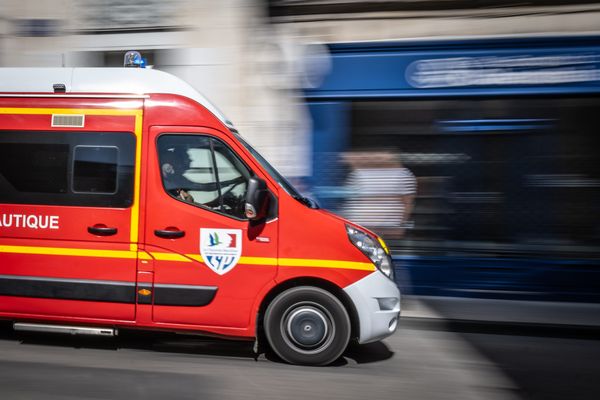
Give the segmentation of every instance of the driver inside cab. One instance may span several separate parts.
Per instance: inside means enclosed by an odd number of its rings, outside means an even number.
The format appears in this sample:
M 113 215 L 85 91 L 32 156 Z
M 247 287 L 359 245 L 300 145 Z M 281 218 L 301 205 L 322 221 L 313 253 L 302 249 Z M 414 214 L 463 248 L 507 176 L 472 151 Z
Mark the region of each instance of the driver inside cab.
M 184 201 L 190 202 L 194 202 L 193 196 L 185 189 L 181 187 L 178 187 L 177 181 L 181 181 L 183 177 L 180 171 L 176 171 L 174 164 L 170 162 L 164 162 L 161 167 L 162 174 L 163 180 L 164 185 L 167 191 L 173 196 Z

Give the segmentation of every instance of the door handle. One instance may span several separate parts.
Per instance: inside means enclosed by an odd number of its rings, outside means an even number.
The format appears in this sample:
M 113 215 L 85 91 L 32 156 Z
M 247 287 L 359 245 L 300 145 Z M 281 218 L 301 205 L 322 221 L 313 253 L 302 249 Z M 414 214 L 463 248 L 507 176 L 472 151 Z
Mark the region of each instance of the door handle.
M 185 236 L 185 231 L 179 230 L 177 228 L 173 228 L 169 227 L 169 228 L 162 230 L 155 230 L 154 233 L 157 236 L 163 238 L 173 239 L 180 238 Z
M 110 236 L 115 235 L 118 231 L 118 229 L 113 227 L 107 227 L 106 225 L 102 224 L 96 224 L 96 225 L 88 227 L 87 229 L 90 234 L 92 234 L 100 236 Z

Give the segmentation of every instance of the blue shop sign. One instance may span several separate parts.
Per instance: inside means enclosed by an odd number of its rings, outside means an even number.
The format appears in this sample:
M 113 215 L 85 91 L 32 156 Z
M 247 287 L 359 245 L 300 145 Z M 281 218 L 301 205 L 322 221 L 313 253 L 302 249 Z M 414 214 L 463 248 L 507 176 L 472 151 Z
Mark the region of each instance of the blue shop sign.
M 330 45 L 332 68 L 320 87 L 306 91 L 307 98 L 323 98 L 409 96 L 419 97 L 424 96 L 509 94 L 591 93 L 600 91 L 600 38 L 590 37 L 572 38 L 497 39 L 481 40 L 434 42 L 351 44 Z

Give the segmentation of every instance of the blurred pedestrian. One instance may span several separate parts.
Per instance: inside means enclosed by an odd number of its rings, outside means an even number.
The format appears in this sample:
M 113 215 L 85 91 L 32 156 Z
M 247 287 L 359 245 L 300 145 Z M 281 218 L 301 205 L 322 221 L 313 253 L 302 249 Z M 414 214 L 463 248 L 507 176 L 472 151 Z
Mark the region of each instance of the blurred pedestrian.
M 345 217 L 378 233 L 388 239 L 398 239 L 403 236 L 413 209 L 416 190 L 416 180 L 412 172 L 402 165 L 399 154 L 388 150 L 373 150 L 369 151 L 351 152 L 343 154 L 343 160 L 351 167 L 346 183 L 349 195 L 346 200 L 342 213 Z

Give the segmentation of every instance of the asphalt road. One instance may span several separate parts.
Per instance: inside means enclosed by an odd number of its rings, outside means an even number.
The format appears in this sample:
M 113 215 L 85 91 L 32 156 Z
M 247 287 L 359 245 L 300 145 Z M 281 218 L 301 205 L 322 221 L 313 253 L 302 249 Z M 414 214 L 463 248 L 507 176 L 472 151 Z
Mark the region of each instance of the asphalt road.
M 509 332 L 494 332 L 488 327 L 485 334 L 471 330 L 460 335 L 464 339 L 505 374 L 518 389 L 515 393 L 522 399 L 545 400 L 559 400 L 600 399 L 600 331 L 560 330 L 550 329 L 523 329 L 520 334 L 515 334 L 514 329 L 508 329 Z
M 458 325 L 456 332 L 445 331 L 448 327 L 442 324 L 423 324 L 406 322 L 395 335 L 382 342 L 351 348 L 337 364 L 329 367 L 300 367 L 287 365 L 270 356 L 261 355 L 256 360 L 252 350 L 252 343 L 227 341 L 185 336 L 128 333 L 117 338 L 98 339 L 40 334 L 17 334 L 7 327 L 0 327 L 0 399 L 230 399 L 462 399 L 532 399 L 561 398 L 576 399 L 599 398 L 596 383 L 600 381 L 596 362 L 600 357 L 600 342 L 590 337 L 556 337 L 505 331 L 498 333 L 488 327 L 485 331 Z

